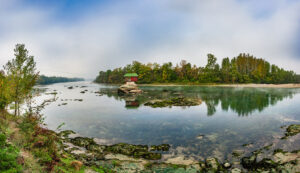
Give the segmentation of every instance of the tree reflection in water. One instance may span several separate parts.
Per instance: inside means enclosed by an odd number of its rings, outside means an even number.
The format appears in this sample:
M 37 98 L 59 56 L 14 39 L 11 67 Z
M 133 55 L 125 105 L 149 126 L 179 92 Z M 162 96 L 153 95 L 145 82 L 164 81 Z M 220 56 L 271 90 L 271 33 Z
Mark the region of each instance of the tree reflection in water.
M 289 89 L 267 88 L 242 88 L 220 87 L 187 86 L 178 86 L 158 87 L 148 86 L 140 88 L 145 92 L 135 96 L 119 96 L 117 93 L 115 88 L 101 88 L 100 92 L 104 94 L 109 97 L 112 97 L 117 100 L 125 100 L 125 107 L 129 108 L 132 107 L 138 108 L 141 105 L 151 100 L 164 99 L 168 99 L 174 97 L 181 97 L 200 98 L 205 104 L 207 108 L 207 115 L 211 116 L 215 114 L 217 110 L 216 108 L 220 103 L 222 110 L 226 111 L 231 110 L 235 112 L 240 116 L 246 116 L 250 115 L 255 111 L 261 112 L 266 108 L 270 106 L 275 105 L 277 102 L 289 97 L 290 99 L 296 92 L 297 94 L 297 89 Z

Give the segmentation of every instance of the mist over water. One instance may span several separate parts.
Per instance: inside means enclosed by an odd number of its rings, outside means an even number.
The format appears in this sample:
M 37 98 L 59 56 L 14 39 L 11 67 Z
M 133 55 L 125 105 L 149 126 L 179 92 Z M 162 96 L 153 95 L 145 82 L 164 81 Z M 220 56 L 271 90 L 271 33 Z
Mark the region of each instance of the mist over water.
M 52 103 L 43 110 L 47 126 L 54 131 L 61 123 L 65 123 L 64 129 L 73 130 L 83 136 L 97 138 L 98 143 L 107 144 L 113 144 L 123 142 L 133 144 L 142 144 L 149 145 L 167 143 L 172 146 L 168 154 L 181 155 L 190 158 L 200 159 L 213 156 L 223 160 L 230 159 L 232 151 L 241 148 L 243 144 L 252 144 L 249 152 L 269 144 L 275 141 L 277 145 L 287 150 L 292 150 L 300 147 L 300 143 L 298 139 L 290 145 L 285 145 L 284 141 L 278 139 L 283 136 L 284 131 L 281 126 L 300 122 L 300 89 L 248 88 L 211 87 L 193 86 L 177 86 L 159 87 L 149 86 L 139 87 L 145 92 L 141 95 L 129 97 L 118 96 L 116 86 L 94 84 L 89 82 L 76 82 L 72 83 L 61 83 L 42 87 L 47 88 L 46 92 L 36 98 L 37 102 L 54 96 L 48 93 L 56 91 L 58 100 Z M 202 102 L 200 106 L 153 108 L 142 105 L 150 100 L 178 97 L 200 98 Z M 77 102 L 73 99 L 83 99 Z M 68 89 L 71 85 L 74 89 Z

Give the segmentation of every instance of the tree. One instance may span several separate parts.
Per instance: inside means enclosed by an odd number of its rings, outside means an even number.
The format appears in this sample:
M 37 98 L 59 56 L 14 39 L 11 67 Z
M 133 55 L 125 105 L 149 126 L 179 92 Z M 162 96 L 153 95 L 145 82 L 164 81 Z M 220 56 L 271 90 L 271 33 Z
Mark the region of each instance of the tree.
M 6 109 L 5 108 L 9 102 L 10 91 L 8 86 L 7 79 L 5 75 L 4 71 L 1 70 L 0 73 L 0 110 Z
M 207 57 L 208 58 L 207 61 L 206 69 L 209 70 L 214 70 L 216 65 L 217 58 L 212 54 L 208 54 Z
M 272 65 L 263 59 L 255 57 L 251 55 L 243 53 L 229 60 L 229 58 L 223 58 L 221 66 L 217 63 L 217 58 L 212 54 L 207 54 L 207 65 L 204 67 L 198 67 L 184 60 L 183 60 L 174 67 L 171 62 L 160 65 L 157 63 L 151 63 L 145 64 L 135 61 L 123 68 L 118 68 L 113 70 L 101 71 L 95 81 L 99 83 L 123 83 L 123 74 L 130 72 L 136 72 L 139 76 L 138 83 L 168 83 L 172 82 L 179 83 L 228 83 L 252 83 L 250 82 L 259 83 L 292 83 L 297 81 L 296 74 L 292 71 L 287 71 L 274 65 Z
M 222 78 L 223 82 L 228 83 L 230 79 L 230 62 L 229 58 L 224 58 L 222 61 L 222 66 L 221 70 Z
M 28 50 L 26 49 L 24 44 L 17 44 L 14 50 L 15 54 L 15 58 L 8 62 L 4 67 L 6 71 L 7 77 L 7 81 L 10 85 L 11 89 L 11 96 L 15 106 L 14 108 L 15 110 L 15 115 L 20 115 L 20 106 L 24 100 L 30 93 L 38 78 L 39 71 L 38 73 L 36 69 L 36 64 L 33 56 L 29 56 L 28 54 Z

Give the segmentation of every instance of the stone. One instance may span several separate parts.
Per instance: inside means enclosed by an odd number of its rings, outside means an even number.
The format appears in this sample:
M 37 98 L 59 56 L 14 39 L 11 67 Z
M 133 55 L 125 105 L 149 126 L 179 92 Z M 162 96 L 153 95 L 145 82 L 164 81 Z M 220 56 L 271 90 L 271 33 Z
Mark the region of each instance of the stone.
M 148 106 L 155 108 L 160 107 L 178 106 L 195 106 L 200 105 L 202 101 L 199 99 L 194 99 L 182 97 L 175 97 L 168 100 L 155 100 L 147 102 L 143 105 Z
M 235 168 L 231 170 L 231 173 L 241 173 L 242 172 L 239 168 Z
M 219 166 L 219 163 L 217 159 L 215 158 L 207 158 L 205 162 L 206 167 L 210 169 L 217 170 L 218 170 Z
M 230 168 L 231 166 L 231 164 L 227 162 L 223 164 L 224 168 Z
M 118 94 L 122 94 L 120 95 L 127 94 L 137 94 L 142 93 L 142 89 L 141 91 L 134 82 L 126 82 L 126 84 L 122 85 L 118 88 Z
M 96 145 L 96 143 L 92 138 L 82 137 L 76 137 L 72 139 L 70 139 L 70 141 L 71 143 L 77 146 L 88 148 L 90 145 Z
M 295 124 L 288 126 L 288 128 L 287 128 L 285 133 L 285 137 L 292 136 L 294 136 L 298 134 L 299 132 L 300 134 L 300 124 Z

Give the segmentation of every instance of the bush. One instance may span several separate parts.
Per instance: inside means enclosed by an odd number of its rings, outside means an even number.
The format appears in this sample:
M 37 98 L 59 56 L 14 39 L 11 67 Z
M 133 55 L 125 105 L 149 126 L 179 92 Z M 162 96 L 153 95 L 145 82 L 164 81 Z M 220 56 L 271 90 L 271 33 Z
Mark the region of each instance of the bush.
M 5 135 L 0 133 L 0 172 L 7 173 L 14 173 L 21 172 L 21 166 L 17 163 L 17 159 L 19 154 L 19 151 L 13 146 L 11 144 L 7 144 L 6 141 L 6 137 Z

